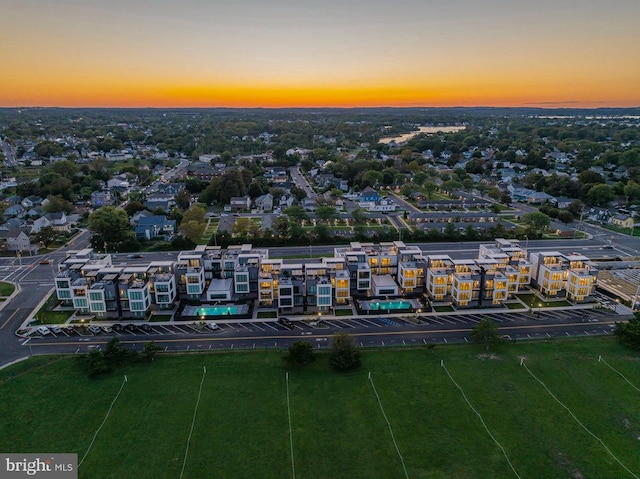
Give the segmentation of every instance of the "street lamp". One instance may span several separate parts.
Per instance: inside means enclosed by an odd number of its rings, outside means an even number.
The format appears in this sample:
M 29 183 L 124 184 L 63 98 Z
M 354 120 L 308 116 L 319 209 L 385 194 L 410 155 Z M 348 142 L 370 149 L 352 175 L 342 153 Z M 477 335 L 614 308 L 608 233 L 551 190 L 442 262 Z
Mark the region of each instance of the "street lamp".
M 620 303 L 620 299 L 618 298 L 616 298 L 616 302 L 614 311 L 617 313 L 618 311 L 618 307 Z
M 525 244 L 525 253 L 527 252 L 528 246 L 528 242 L 529 240 L 528 235 L 524 235 L 526 241 Z
M 538 303 L 538 313 L 537 315 L 539 319 L 540 315 L 540 314 L 542 303 Z

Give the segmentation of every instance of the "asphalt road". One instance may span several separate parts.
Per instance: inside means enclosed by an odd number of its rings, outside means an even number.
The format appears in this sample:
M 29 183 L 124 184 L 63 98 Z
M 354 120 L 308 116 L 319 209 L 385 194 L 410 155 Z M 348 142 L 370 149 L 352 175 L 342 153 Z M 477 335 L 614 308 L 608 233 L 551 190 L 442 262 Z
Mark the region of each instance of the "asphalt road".
M 611 334 L 616 321 L 622 318 L 607 310 L 590 310 L 583 316 L 581 311 L 573 311 L 532 313 L 515 311 L 458 315 L 425 315 L 422 324 L 416 324 L 396 318 L 359 317 L 352 319 L 322 321 L 317 328 L 296 320 L 294 330 L 286 331 L 263 327 L 269 323 L 261 322 L 262 326 L 220 323 L 222 327 L 219 331 L 176 334 L 140 333 L 122 336 L 121 340 L 127 347 L 141 351 L 145 343 L 153 340 L 167 351 L 194 351 L 283 348 L 299 340 L 310 341 L 319 349 L 328 347 L 330 338 L 335 332 L 348 332 L 363 346 L 407 346 L 429 344 L 465 343 L 469 341 L 469 334 L 474 325 L 484 317 L 488 316 L 499 324 L 499 329 L 506 339 L 511 341 Z M 86 337 L 47 337 L 22 340 L 23 354 L 85 353 L 93 348 L 102 348 L 115 333 L 111 333 L 106 336 L 102 334 Z

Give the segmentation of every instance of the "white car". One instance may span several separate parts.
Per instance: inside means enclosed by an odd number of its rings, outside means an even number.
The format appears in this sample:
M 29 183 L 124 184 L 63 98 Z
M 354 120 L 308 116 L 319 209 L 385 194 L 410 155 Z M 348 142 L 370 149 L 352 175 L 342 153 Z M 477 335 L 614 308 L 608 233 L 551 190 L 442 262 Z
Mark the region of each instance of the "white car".
M 51 333 L 48 327 L 44 326 L 39 326 L 36 330 L 36 332 L 43 336 L 44 336 Z
M 206 325 L 209 329 L 214 330 L 220 329 L 216 322 L 207 322 Z
M 56 334 L 60 334 L 62 331 L 62 330 L 59 326 L 55 325 L 49 328 L 52 333 Z
M 88 329 L 90 329 L 88 330 L 94 334 L 99 334 L 102 330 L 99 326 L 95 325 L 90 325 Z
M 106 333 L 110 333 L 114 331 L 113 330 L 111 326 L 104 326 L 100 329 Z

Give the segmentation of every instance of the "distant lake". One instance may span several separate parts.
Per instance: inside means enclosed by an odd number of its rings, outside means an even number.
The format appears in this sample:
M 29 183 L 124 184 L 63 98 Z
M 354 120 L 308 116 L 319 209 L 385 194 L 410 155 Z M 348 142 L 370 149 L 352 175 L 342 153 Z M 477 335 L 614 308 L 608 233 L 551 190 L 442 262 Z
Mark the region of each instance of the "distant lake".
M 422 126 L 417 129 L 419 130 L 393 137 L 385 137 L 380 139 L 378 143 L 387 144 L 392 142 L 392 141 L 398 144 L 406 142 L 418 135 L 423 133 L 427 134 L 444 133 L 454 133 L 466 129 L 466 126 Z

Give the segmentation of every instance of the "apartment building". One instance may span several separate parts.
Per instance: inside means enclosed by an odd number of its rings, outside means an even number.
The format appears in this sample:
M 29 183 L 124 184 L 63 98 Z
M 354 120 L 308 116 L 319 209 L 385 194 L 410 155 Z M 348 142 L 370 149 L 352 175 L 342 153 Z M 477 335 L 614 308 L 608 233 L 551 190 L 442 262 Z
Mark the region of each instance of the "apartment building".
M 477 259 L 454 259 L 448 255 L 425 255 L 420 248 L 397 241 L 378 244 L 354 242 L 347 246 L 335 247 L 333 256 L 307 260 L 290 261 L 269 258 L 269 249 L 253 248 L 251 244 L 234 245 L 227 248 L 200 246 L 191 251 L 180 251 L 175 261 L 158 261 L 143 265 L 113 265 L 109 255 L 99 255 L 88 249 L 69 253 L 55 278 L 57 298 L 81 312 L 99 317 L 144 317 L 154 310 L 173 310 L 179 301 L 206 303 L 238 301 L 255 301 L 259 308 L 272 308 L 282 314 L 298 314 L 329 311 L 358 299 L 377 297 L 414 297 L 423 295 L 434 303 L 451 304 L 458 308 L 494 306 L 500 304 L 530 284 L 546 296 L 562 296 L 574 302 L 584 301 L 594 292 L 597 273 L 586 256 L 579 255 L 565 255 L 558 252 L 539 252 L 527 254 L 517 241 L 497 239 L 493 244 L 481 245 Z
M 575 302 L 582 302 L 594 292 L 597 275 L 597 269 L 589 263 L 589 258 L 577 254 L 565 255 L 559 252 L 537 252 L 531 254 L 532 272 L 532 284 L 540 290 L 544 295 L 552 297 L 564 296 Z

